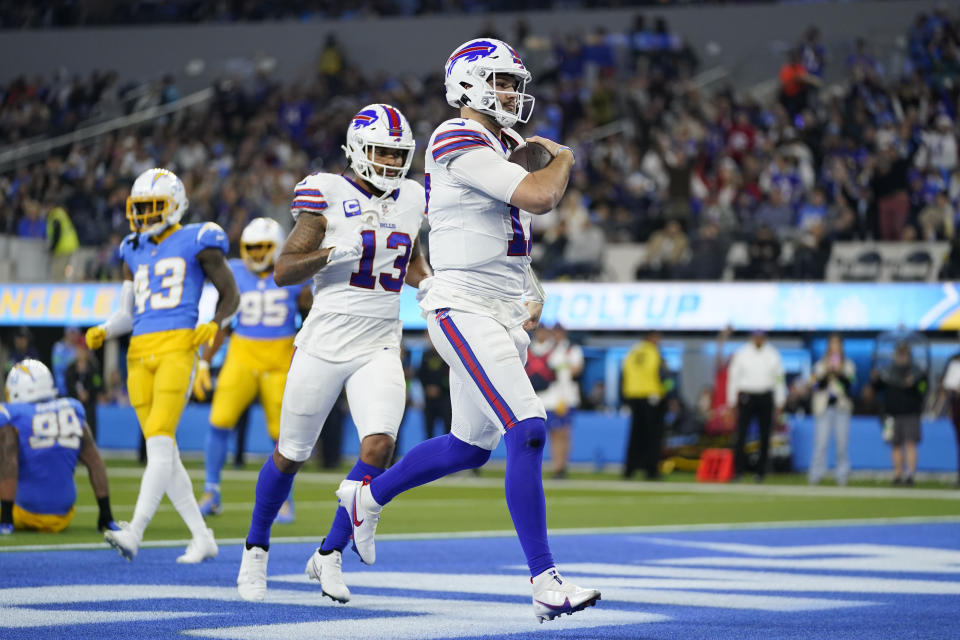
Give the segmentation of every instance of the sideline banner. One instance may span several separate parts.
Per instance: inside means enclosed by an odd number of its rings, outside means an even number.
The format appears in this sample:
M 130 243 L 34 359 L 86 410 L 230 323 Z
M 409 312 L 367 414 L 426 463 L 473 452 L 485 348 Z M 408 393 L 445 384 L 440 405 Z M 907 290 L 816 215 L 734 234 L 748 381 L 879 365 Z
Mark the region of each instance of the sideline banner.
M 853 330 L 880 331 L 901 328 L 913 330 L 960 330 L 960 294 L 955 283 L 781 283 L 681 282 L 611 283 L 545 283 L 547 299 L 542 318 L 545 324 L 561 323 L 570 330 L 623 331 L 654 329 L 669 331 L 714 331 L 731 324 L 736 330 L 803 331 Z M 0 325 L 65 326 L 69 325 L 88 326 L 103 322 L 118 304 L 119 284 L 0 284 Z M 412 288 L 405 286 L 401 294 L 401 318 L 405 329 L 422 330 L 425 326 Z M 201 300 L 200 320 L 212 316 L 217 293 L 208 284 Z

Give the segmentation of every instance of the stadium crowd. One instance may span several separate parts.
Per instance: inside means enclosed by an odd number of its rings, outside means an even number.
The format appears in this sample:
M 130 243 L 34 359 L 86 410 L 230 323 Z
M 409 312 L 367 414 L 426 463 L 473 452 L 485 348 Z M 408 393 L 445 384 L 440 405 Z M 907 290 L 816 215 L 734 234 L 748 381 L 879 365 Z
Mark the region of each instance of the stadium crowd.
M 708 93 L 693 81 L 699 63 L 691 46 L 661 18 L 649 22 L 641 15 L 625 33 L 613 34 L 602 29 L 550 39 L 517 22 L 515 33 L 491 34 L 515 43 L 536 77 L 537 110 L 525 131 L 572 144 L 579 158 L 571 185 L 556 214 L 537 218 L 535 260 L 546 279 L 600 277 L 606 245 L 627 241 L 646 243 L 645 256 L 636 273 L 637 278 L 720 279 L 731 242 L 745 242 L 749 260 L 735 272 L 738 279 L 823 279 L 832 242 L 844 240 L 945 240 L 955 243 L 941 275 L 960 275 L 960 234 L 955 233 L 960 189 L 956 128 L 960 69 L 960 18 L 942 10 L 918 16 L 906 32 L 907 55 L 897 67 L 875 57 L 868 42 L 858 38 L 844 61 L 828 57 L 814 27 L 804 33 L 779 70 L 778 94 L 765 102 L 725 87 Z M 262 66 L 217 81 L 213 100 L 138 127 L 118 130 L 0 175 L 0 233 L 49 238 L 48 211 L 65 209 L 82 245 L 99 249 L 81 270 L 85 279 L 117 278 L 116 246 L 128 229 L 123 210 L 127 187 L 137 173 L 154 166 L 166 166 L 181 175 L 189 195 L 192 220 L 214 219 L 227 230 L 234 250 L 243 226 L 255 216 L 269 216 L 289 227 L 289 199 L 296 181 L 313 170 L 341 170 L 343 125 L 361 104 L 386 101 L 401 108 L 415 128 L 421 148 L 434 125 L 449 116 L 438 73 L 412 78 L 362 74 L 332 37 L 320 49 L 311 83 L 283 86 Z M 180 94 L 172 76 L 139 85 L 124 85 L 110 72 L 81 77 L 19 78 L 0 89 L 0 144 L 6 145 L 176 100 Z M 822 80 L 827 65 L 844 65 L 846 82 L 828 87 Z M 785 265 L 780 255 L 789 242 L 794 258 Z M 416 158 L 413 174 L 422 172 L 422 157 Z
M 373 16 L 406 16 L 611 7 L 646 5 L 685 5 L 722 4 L 729 0 L 606 0 L 447 0 L 279 0 L 202 2 L 198 0 L 174 0 L 166 2 L 138 2 L 71 0 L 34 4 L 3 0 L 0 4 L 0 28 L 57 28 L 99 25 L 122 25 L 180 23 L 222 23 L 285 20 L 317 21 L 331 18 L 347 20 Z M 749 0 L 755 3 L 774 3 L 778 0 Z

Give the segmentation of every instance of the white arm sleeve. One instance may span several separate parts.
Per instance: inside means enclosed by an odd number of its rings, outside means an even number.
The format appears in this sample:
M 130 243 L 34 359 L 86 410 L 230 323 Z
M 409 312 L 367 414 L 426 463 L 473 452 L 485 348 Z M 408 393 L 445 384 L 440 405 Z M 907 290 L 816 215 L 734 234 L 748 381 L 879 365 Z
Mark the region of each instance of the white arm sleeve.
M 107 339 L 126 334 L 132 331 L 133 325 L 133 307 L 134 301 L 133 282 L 130 280 L 124 280 L 121 287 L 119 303 L 117 310 L 112 314 L 102 326 L 105 330 Z
M 518 165 L 508 161 L 492 149 L 481 147 L 462 154 L 450 161 L 448 169 L 458 180 L 501 202 L 509 203 L 518 185 L 528 175 L 527 171 Z

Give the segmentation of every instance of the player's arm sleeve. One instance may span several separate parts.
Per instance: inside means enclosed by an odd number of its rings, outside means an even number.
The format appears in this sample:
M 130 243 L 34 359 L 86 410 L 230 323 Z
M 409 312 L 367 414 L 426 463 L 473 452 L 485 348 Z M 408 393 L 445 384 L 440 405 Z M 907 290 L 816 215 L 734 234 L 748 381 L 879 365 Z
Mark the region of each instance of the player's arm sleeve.
M 125 334 L 132 332 L 133 327 L 134 287 L 132 280 L 124 280 L 121 287 L 117 309 L 107 320 L 102 326 L 105 331 L 107 340 Z
M 323 214 L 328 207 L 327 201 L 316 179 L 312 179 L 308 177 L 296 185 L 290 207 L 292 217 L 296 220 L 301 212 L 305 211 L 314 214 Z
M 538 278 L 531 265 L 529 263 L 526 268 L 524 296 L 526 301 L 531 302 L 536 302 L 542 304 L 545 302 L 546 294 Z
M 210 248 L 218 249 L 225 255 L 229 252 L 229 242 L 225 231 L 217 224 L 213 222 L 207 222 L 199 227 L 196 238 L 196 249 L 197 253 Z
M 491 148 L 483 146 L 474 148 L 451 159 L 448 164 L 449 172 L 463 183 L 478 190 L 499 201 L 509 203 L 517 187 L 528 174 L 526 170 L 502 157 Z

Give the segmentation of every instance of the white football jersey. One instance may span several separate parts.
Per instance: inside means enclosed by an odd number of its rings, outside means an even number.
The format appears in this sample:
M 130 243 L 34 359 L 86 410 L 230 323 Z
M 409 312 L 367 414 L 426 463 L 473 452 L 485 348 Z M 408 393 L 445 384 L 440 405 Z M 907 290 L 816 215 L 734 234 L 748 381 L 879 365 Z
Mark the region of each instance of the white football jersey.
M 431 265 L 436 274 L 436 284 L 423 302 L 424 309 L 440 305 L 464 309 L 463 300 L 481 297 L 486 299 L 480 307 L 499 306 L 500 302 L 517 307 L 522 299 L 531 247 L 531 215 L 466 183 L 451 172 L 450 167 L 458 158 L 474 150 L 489 148 L 505 159 L 523 140 L 512 129 L 504 129 L 498 137 L 477 121 L 469 119 L 453 119 L 445 122 L 436 129 L 427 147 L 425 165 Z M 526 313 L 518 310 L 513 315 Z
M 412 180 L 404 180 L 400 188 L 380 202 L 360 184 L 345 176 L 318 172 L 307 177 L 296 186 L 291 210 L 295 219 L 303 211 L 322 214 L 326 219 L 326 232 L 320 248 L 354 243 L 353 237 L 360 234 L 363 239 L 363 254 L 358 260 L 338 261 L 325 265 L 313 278 L 313 306 L 296 339 L 296 344 L 315 356 L 336 361 L 342 361 L 374 349 L 399 345 L 402 327 L 399 319 L 400 293 L 425 211 L 424 187 Z

